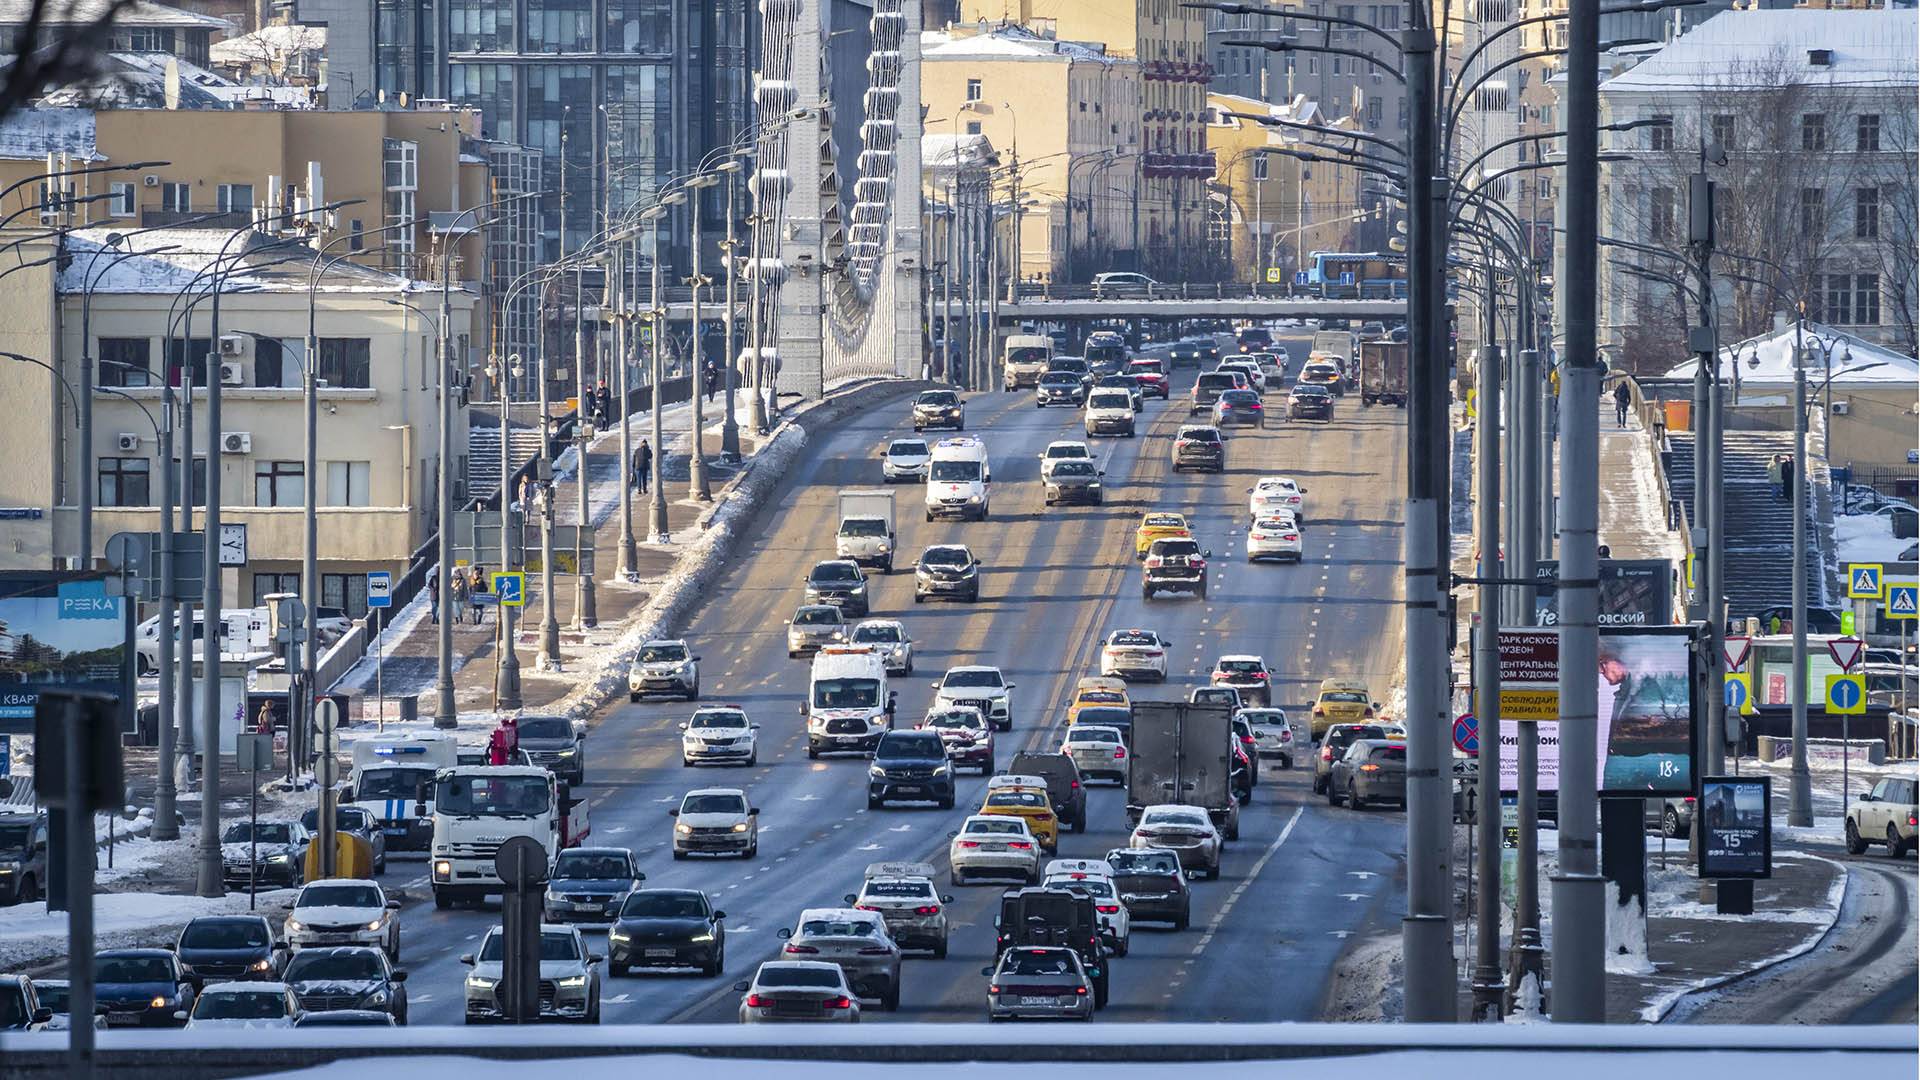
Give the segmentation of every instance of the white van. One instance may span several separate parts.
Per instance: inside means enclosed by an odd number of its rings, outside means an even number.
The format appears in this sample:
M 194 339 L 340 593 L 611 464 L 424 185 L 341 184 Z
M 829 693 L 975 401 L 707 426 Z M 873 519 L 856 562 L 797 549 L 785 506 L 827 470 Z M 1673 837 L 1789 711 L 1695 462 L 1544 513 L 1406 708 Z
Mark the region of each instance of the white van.
M 984 442 L 976 436 L 959 436 L 938 441 L 932 450 L 925 496 L 926 521 L 931 522 L 938 516 L 949 516 L 963 519 L 986 520 L 990 513 L 990 467 Z
M 870 647 L 834 645 L 822 648 L 813 659 L 807 699 L 799 708 L 806 722 L 809 758 L 817 758 L 823 752 L 871 752 L 892 725 L 896 698 L 888 688 L 884 656 Z
M 1123 388 L 1095 388 L 1088 398 L 1084 413 L 1083 425 L 1087 437 L 1109 434 L 1132 438 L 1135 434 L 1135 414 L 1132 394 Z
M 385 835 L 388 851 L 428 851 L 432 839 L 432 810 L 422 793 L 429 791 L 437 773 L 458 764 L 458 745 L 451 733 L 423 732 L 363 739 L 353 743 L 351 775 L 342 802 L 366 810 L 374 816 Z
M 1019 388 L 1035 386 L 1054 356 L 1054 344 L 1051 338 L 1044 335 L 1017 334 L 1006 337 L 1003 352 L 1003 389 L 1010 392 Z

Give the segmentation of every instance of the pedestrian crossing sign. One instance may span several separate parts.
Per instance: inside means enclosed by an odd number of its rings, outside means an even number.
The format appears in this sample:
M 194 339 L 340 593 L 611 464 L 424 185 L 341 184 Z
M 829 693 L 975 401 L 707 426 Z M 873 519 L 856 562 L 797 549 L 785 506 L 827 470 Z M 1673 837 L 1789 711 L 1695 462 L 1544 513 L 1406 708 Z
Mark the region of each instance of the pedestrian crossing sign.
M 525 592 L 525 574 L 520 572 L 497 572 L 492 575 L 492 590 L 501 606 L 524 606 L 526 601 Z
M 1920 616 L 1920 586 L 1910 585 L 1888 586 L 1887 593 L 1886 618 L 1890 620 L 1916 620 Z
M 1885 595 L 1883 564 L 1849 563 L 1847 568 L 1848 572 L 1848 598 L 1853 599 L 1882 599 Z
M 1283 278 L 1283 271 L 1277 267 L 1268 267 L 1265 272 L 1265 281 L 1269 284 L 1278 284 L 1282 282 Z

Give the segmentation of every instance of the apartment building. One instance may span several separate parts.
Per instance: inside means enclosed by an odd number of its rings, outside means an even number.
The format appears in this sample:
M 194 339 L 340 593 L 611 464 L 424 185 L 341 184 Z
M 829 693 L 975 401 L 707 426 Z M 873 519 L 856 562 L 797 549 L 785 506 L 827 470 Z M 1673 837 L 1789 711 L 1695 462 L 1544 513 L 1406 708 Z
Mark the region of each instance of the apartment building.
M 1353 117 L 1328 118 L 1317 102 L 1301 97 L 1280 105 L 1216 92 L 1209 95 L 1209 143 L 1219 163 L 1213 185 L 1215 245 L 1230 260 L 1234 280 L 1285 283 L 1306 266 L 1302 255 L 1317 250 L 1334 251 L 1355 250 L 1360 232 L 1385 220 L 1371 210 L 1379 202 L 1365 194 L 1359 169 L 1292 157 L 1287 151 L 1323 154 L 1306 143 L 1327 138 L 1296 128 L 1263 124 L 1246 116 L 1265 116 L 1287 123 L 1354 130 L 1359 128 Z

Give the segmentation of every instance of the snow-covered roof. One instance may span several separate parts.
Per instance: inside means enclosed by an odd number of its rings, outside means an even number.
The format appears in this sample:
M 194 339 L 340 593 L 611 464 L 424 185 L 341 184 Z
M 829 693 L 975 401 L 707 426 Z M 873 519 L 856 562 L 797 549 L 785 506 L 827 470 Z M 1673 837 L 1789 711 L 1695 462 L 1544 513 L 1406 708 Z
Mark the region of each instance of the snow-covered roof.
M 925 133 L 921 139 L 921 155 L 925 168 L 950 167 L 956 163 L 965 166 L 985 163 L 994 155 L 994 149 L 990 140 L 982 134 Z
M 213 43 L 209 50 L 210 59 L 217 63 L 242 63 L 278 58 L 294 52 L 325 50 L 328 32 L 325 27 L 294 24 L 276 24 L 262 27 L 248 34 Z
M 1823 324 L 1807 323 L 1801 332 L 1790 326 L 1721 348 L 1719 355 L 1720 377 L 1731 379 L 1731 364 L 1738 358 L 1740 380 L 1746 385 L 1791 385 L 1795 380 L 1793 353 L 1797 337 L 1803 347 L 1814 352 L 1816 365 L 1808 370 L 1809 379 L 1826 380 L 1827 372 L 1820 358 L 1831 353 L 1834 387 L 1920 385 L 1920 361 Z M 1670 378 L 1692 378 L 1698 364 L 1690 360 L 1677 365 L 1666 374 Z
M 922 61 L 986 60 L 993 61 L 1061 62 L 1086 61 L 1117 65 L 1121 58 L 1107 55 L 1101 46 L 1038 36 L 1018 27 L 1002 27 L 976 33 L 960 34 L 948 31 L 922 31 Z
M 52 90 L 40 99 L 42 105 L 55 107 L 134 108 L 162 107 L 165 102 L 168 68 L 178 71 L 179 91 L 178 106 L 184 109 L 222 109 L 243 98 L 246 89 L 214 72 L 164 52 L 115 52 L 100 57 L 95 75 Z
M 57 287 L 61 293 L 79 293 L 90 279 L 96 294 L 174 294 L 184 289 L 216 259 L 233 234 L 225 229 L 151 229 L 124 236 L 117 250 L 108 243 L 109 235 L 126 232 L 125 228 L 95 227 L 71 231 L 65 240 L 72 257 L 58 276 Z M 226 248 L 228 254 L 245 253 L 238 266 L 227 277 L 228 291 L 305 292 L 314 252 L 298 239 L 282 239 L 261 231 Z M 322 277 L 319 292 L 398 292 L 426 286 L 397 275 L 345 261 L 333 261 Z M 151 253 L 124 258 L 113 260 L 128 250 Z
M 1777 69 L 1804 83 L 1839 86 L 1913 86 L 1920 82 L 1920 14 L 1910 8 L 1889 10 L 1834 10 L 1808 9 L 1722 11 L 1666 45 L 1634 67 L 1602 83 L 1602 91 L 1678 91 L 1724 87 L 1733 90 L 1741 72 L 1767 72 Z M 1815 53 L 1824 53 L 1828 63 L 1815 64 Z
M 224 31 L 232 29 L 232 25 L 224 20 L 145 0 L 132 0 L 113 15 L 113 25 L 120 28 L 145 27 L 199 28 Z M 77 25 L 94 23 L 112 11 L 116 0 L 69 0 L 63 3 L 46 5 L 41 17 L 49 25 Z M 0 0 L 0 26 L 15 26 L 27 23 L 35 10 L 33 0 Z
M 96 148 L 95 112 L 91 109 L 34 107 L 16 110 L 0 120 L 0 159 L 41 160 L 50 152 L 64 152 L 86 160 L 101 160 Z

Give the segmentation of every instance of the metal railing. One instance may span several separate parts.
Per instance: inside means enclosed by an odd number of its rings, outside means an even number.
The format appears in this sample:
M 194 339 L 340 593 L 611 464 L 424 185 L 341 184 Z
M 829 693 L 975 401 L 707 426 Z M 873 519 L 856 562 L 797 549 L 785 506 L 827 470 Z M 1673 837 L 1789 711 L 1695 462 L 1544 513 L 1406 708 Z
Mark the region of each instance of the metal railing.
M 1348 299 L 1370 300 L 1406 299 L 1405 282 L 1350 285 L 1299 285 L 1291 283 L 1210 282 L 1188 283 L 1118 284 L 1105 285 L 1040 282 L 1025 282 L 1018 286 L 1016 297 L 1023 300 L 1125 300 L 1298 299 L 1303 300 Z

